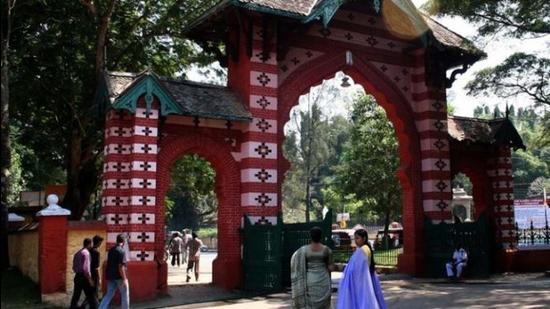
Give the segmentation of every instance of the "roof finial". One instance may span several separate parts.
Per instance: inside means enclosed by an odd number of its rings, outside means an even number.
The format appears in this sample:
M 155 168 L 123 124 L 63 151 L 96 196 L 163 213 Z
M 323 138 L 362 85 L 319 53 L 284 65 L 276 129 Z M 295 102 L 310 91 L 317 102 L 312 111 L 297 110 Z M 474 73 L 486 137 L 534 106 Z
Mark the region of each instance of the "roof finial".
M 509 117 L 509 107 L 508 102 L 506 102 L 505 117 L 507 120 Z

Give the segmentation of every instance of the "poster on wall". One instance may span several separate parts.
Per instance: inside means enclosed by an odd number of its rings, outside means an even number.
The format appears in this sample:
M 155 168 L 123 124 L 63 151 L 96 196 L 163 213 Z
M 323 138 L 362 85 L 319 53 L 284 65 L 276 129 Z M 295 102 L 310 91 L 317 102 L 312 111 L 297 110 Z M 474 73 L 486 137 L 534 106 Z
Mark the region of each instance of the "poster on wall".
M 514 213 L 515 219 L 519 229 L 526 229 L 530 228 L 532 222 L 534 228 L 544 228 L 546 224 L 546 220 L 550 220 L 550 212 L 549 207 L 544 204 L 542 199 L 526 199 L 522 200 L 514 200 Z

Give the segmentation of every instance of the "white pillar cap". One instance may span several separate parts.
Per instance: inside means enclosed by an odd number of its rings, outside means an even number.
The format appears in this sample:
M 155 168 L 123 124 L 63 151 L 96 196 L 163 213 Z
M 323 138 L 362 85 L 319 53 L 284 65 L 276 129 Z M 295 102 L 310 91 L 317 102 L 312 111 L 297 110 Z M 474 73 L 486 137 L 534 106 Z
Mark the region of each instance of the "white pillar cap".
M 47 200 L 48 206 L 42 210 L 37 213 L 37 216 L 67 216 L 71 214 L 71 211 L 68 210 L 61 207 L 57 204 L 59 200 L 58 196 L 55 194 L 52 194 L 48 195 Z

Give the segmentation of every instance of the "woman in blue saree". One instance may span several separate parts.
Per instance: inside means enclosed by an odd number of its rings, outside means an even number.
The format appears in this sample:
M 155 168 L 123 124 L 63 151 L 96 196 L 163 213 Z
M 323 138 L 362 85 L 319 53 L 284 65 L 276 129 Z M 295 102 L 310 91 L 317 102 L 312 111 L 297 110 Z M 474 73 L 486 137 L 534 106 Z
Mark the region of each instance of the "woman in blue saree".
M 332 266 L 332 253 L 330 249 L 321 243 L 322 231 L 319 227 L 313 227 L 310 231 L 311 243 L 300 248 L 294 253 L 291 259 L 292 306 L 295 309 L 327 309 L 331 307 L 331 282 L 330 273 Z
M 385 309 L 386 306 L 379 279 L 374 269 L 373 251 L 368 241 L 368 236 L 367 231 L 363 229 L 358 229 L 353 236 L 357 247 L 345 268 L 343 277 L 339 284 L 337 309 Z

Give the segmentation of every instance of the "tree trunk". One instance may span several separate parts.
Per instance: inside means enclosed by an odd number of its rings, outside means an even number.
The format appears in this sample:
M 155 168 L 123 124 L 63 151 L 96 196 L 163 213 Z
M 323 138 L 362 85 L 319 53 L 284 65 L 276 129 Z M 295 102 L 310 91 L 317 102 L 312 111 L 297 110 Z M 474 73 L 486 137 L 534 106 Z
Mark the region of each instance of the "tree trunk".
M 9 133 L 9 42 L 11 31 L 11 11 L 15 1 L 7 1 L 7 3 L 3 3 L 2 8 L 1 54 L 1 139 L 0 153 L 1 167 L 1 176 L 0 180 L 1 184 L 0 219 L 1 224 L 0 229 L 0 235 L 1 265 L 2 269 L 6 269 L 9 265 L 8 240 L 7 232 L 8 230 L 8 212 L 9 172 L 11 165 L 11 149 Z
M 101 153 L 99 139 L 96 139 L 96 130 L 92 126 L 97 125 L 96 120 L 86 117 L 94 117 L 88 114 L 74 116 L 81 122 L 74 120 L 70 141 L 67 152 L 68 157 L 67 170 L 67 192 L 63 202 L 64 206 L 71 210 L 71 219 L 78 220 L 82 217 L 91 200 L 92 195 L 96 192 L 100 170 L 93 154 L 98 151 Z M 98 24 L 96 40 L 95 61 L 95 88 L 98 85 L 105 67 L 105 50 L 111 18 L 118 0 L 111 0 L 103 14 L 100 13 L 94 3 L 90 1 L 83 1 L 83 3 L 98 20 Z M 93 105 L 93 96 L 86 101 Z

